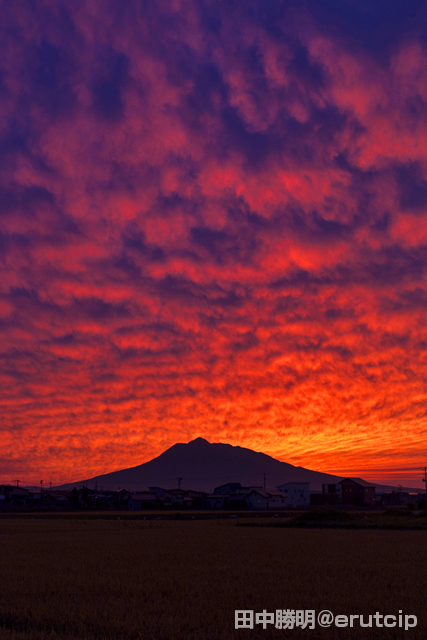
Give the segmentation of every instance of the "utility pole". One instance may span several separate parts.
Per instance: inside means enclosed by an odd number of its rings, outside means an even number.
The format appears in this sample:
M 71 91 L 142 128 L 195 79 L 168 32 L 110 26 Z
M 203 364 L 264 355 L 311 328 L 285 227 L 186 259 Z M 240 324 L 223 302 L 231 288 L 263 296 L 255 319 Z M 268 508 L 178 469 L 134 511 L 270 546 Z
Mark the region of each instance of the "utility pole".
M 181 477 L 177 477 L 178 484 L 178 488 L 180 491 L 181 487 L 181 481 L 184 479 Z
M 15 482 L 16 482 L 16 486 L 19 487 L 19 484 L 20 480 L 16 479 Z
M 49 489 L 51 493 L 52 483 L 50 480 L 49 485 L 50 489 Z
M 424 467 L 424 478 L 422 478 L 422 480 L 425 484 L 426 501 L 427 499 L 427 467 Z
M 42 489 L 43 487 L 42 488 L 43 482 L 43 480 L 41 480 L 40 483 L 40 492 L 42 495 Z

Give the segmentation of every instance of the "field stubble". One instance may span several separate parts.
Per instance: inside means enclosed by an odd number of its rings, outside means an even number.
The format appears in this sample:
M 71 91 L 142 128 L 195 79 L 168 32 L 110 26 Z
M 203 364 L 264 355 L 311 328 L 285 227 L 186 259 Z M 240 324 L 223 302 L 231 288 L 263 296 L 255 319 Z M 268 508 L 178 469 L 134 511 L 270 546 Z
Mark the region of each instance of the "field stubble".
M 391 638 L 422 639 L 426 638 L 427 536 L 425 531 L 350 530 L 241 527 L 228 520 L 165 521 L 44 519 L 24 520 L 0 519 L 0 639 L 6 640 L 232 640 L 236 638 L 339 639 Z M 335 614 L 396 614 L 400 611 L 418 616 L 418 626 L 412 630 L 343 628 L 278 630 L 274 629 L 234 630 L 234 609 L 251 609 L 258 612 L 288 609 L 329 609 Z

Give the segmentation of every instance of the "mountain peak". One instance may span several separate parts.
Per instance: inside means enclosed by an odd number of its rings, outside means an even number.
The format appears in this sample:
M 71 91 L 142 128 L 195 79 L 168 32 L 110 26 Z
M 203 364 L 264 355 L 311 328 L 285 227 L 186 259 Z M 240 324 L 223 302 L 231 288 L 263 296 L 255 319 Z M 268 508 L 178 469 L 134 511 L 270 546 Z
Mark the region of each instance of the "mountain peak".
M 211 443 L 205 439 L 201 437 L 198 437 L 193 440 L 190 441 L 186 444 L 193 445 L 210 445 Z

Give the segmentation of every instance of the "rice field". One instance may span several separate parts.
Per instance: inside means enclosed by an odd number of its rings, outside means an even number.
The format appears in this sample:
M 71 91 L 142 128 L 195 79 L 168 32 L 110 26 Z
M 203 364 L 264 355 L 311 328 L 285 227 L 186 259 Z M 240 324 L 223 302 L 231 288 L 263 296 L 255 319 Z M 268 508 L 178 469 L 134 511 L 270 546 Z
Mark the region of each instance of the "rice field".
M 389 638 L 426 639 L 427 633 L 427 532 L 422 530 L 367 530 L 236 526 L 236 519 L 187 520 L 102 519 L 98 518 L 0 518 L 0 640 L 233 640 L 238 638 L 353 639 Z M 271 624 L 265 630 L 259 625 L 252 629 L 234 629 L 235 609 L 273 612 L 277 609 L 330 610 L 336 615 L 365 614 L 415 614 L 418 618 L 418 626 L 406 631 L 402 628 L 354 628 L 276 629 Z

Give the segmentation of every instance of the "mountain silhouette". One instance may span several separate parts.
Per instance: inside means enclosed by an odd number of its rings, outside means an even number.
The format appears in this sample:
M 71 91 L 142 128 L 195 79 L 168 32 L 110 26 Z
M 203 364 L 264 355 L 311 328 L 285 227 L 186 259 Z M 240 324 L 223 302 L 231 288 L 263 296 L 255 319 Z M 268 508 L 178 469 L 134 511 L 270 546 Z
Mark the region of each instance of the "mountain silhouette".
M 131 468 L 120 470 L 61 486 L 61 488 L 70 488 L 84 485 L 88 487 L 109 490 L 127 489 L 134 491 L 146 490 L 150 485 L 169 489 L 178 487 L 179 481 L 182 488 L 210 492 L 216 487 L 229 482 L 239 482 L 244 486 L 264 486 L 264 473 L 267 488 L 273 488 L 280 484 L 290 481 L 310 482 L 310 490 L 321 490 L 322 483 L 335 483 L 342 479 L 341 477 L 294 466 L 288 463 L 280 461 L 268 455 L 245 448 L 222 443 L 211 443 L 200 437 L 187 443 L 177 443 L 152 460 Z

